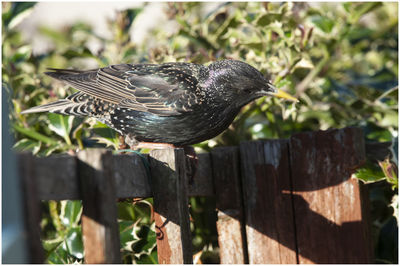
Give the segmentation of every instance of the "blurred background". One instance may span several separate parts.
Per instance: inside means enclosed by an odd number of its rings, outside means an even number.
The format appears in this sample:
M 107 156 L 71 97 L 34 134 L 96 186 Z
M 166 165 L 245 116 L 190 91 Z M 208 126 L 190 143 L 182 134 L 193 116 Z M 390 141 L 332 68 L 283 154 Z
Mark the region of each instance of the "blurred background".
M 2 2 L 2 95 L 8 104 L 8 110 L 3 107 L 3 120 L 9 118 L 9 126 L 2 132 L 13 137 L 13 151 L 29 151 L 41 157 L 56 153 L 69 153 L 89 147 L 106 147 L 117 150 L 119 142 L 117 133 L 98 121 L 47 113 L 20 115 L 22 110 L 70 95 L 75 90 L 44 75 L 46 68 L 64 68 L 91 69 L 118 63 L 156 63 L 180 61 L 208 64 L 214 60 L 229 58 L 245 61 L 270 78 L 276 86 L 298 97 L 301 102 L 293 104 L 276 99 L 262 98 L 246 106 L 227 130 L 214 139 L 195 145 L 197 152 L 209 151 L 216 146 L 238 145 L 240 141 L 267 138 L 286 138 L 297 132 L 354 126 L 363 128 L 369 162 L 354 175 L 369 186 L 371 214 L 376 263 L 398 263 L 398 190 L 397 167 L 398 119 L 398 4 L 393 2 L 343 3 L 260 3 L 256 2 L 212 3 L 194 3 L 190 2 L 170 3 L 109 2 L 97 3 L 17 2 Z M 83 251 L 80 227 L 81 201 L 42 202 L 42 240 L 48 263 L 82 263 Z M 121 242 L 124 263 L 157 263 L 154 224 L 150 218 L 152 198 L 138 202 L 126 201 L 118 203 Z M 219 263 L 215 224 L 215 204 L 211 198 L 190 198 L 195 262 Z M 3 161 L 11 153 L 3 149 Z M 3 210 L 5 200 L 3 192 Z

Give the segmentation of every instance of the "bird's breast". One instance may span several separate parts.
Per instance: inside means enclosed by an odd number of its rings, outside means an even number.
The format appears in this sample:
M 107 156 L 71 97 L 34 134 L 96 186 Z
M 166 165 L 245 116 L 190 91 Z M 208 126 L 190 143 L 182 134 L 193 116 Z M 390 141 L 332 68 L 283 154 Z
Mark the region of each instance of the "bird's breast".
M 227 128 L 237 114 L 239 110 L 230 110 L 223 108 L 210 106 L 207 108 L 195 108 L 191 111 L 174 116 L 160 116 L 146 112 L 137 111 L 124 108 L 117 109 L 112 116 L 109 125 L 124 135 L 131 134 L 139 141 L 151 142 L 170 143 L 177 145 L 182 145 L 193 144 L 215 137 Z

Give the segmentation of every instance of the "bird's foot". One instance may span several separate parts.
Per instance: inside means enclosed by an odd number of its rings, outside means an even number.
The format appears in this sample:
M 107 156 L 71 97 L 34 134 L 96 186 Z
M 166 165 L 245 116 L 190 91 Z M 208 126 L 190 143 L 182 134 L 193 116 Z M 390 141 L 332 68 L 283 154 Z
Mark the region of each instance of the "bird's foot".
M 183 148 L 184 150 L 185 155 L 186 159 L 186 164 L 187 172 L 189 176 L 189 184 L 193 183 L 193 179 L 197 171 L 198 163 L 198 157 L 196 153 L 194 148 L 192 146 L 188 146 L 178 147 L 172 144 L 164 143 L 156 143 L 140 142 L 130 147 L 133 150 L 135 150 L 143 148 L 154 149 L 168 149 Z
M 125 138 L 123 136 L 119 136 L 119 150 L 124 150 L 128 148 L 129 148 L 129 147 L 125 141 Z
M 145 148 L 150 149 L 168 149 L 183 148 L 187 161 L 186 159 L 186 164 L 188 171 L 189 177 L 190 175 L 189 183 L 192 183 L 193 181 L 194 176 L 196 173 L 198 165 L 198 157 L 193 147 L 191 146 L 184 146 L 178 147 L 172 144 L 166 143 L 139 142 L 130 134 L 129 134 L 125 137 L 124 144 L 130 145 L 129 146 L 131 150 L 136 150 Z

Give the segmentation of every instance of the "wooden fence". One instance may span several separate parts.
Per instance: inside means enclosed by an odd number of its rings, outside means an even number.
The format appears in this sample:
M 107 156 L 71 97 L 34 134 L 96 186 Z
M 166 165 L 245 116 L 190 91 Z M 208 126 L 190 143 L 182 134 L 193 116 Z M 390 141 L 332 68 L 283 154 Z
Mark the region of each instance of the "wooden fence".
M 371 241 L 368 220 L 368 200 L 363 185 L 350 175 L 366 160 L 362 131 L 356 128 L 342 129 L 294 134 L 290 139 L 253 141 L 241 143 L 239 147 L 216 148 L 210 153 L 200 154 L 195 176 L 190 176 L 192 170 L 182 149 L 153 150 L 147 157 L 148 162 L 144 164 L 143 158 L 136 154 L 113 155 L 107 150 L 87 150 L 79 152 L 76 157 L 64 155 L 39 158 L 26 154 L 19 155 L 19 162 L 25 190 L 32 257 L 32 262 L 43 262 L 43 251 L 39 248 L 39 200 L 72 200 L 81 199 L 83 203 L 82 225 L 85 263 L 119 263 L 121 259 L 116 204 L 117 198 L 154 197 L 154 203 L 158 258 L 159 263 L 192 263 L 191 239 L 188 200 L 188 196 L 204 196 L 215 197 L 218 214 L 217 228 L 221 263 L 369 263 L 373 261 Z

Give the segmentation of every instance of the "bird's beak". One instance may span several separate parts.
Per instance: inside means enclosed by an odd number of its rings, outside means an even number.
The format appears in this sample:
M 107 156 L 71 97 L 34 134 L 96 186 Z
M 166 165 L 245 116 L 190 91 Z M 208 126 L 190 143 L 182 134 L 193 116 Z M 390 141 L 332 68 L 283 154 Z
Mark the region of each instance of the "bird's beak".
M 270 95 L 288 100 L 295 102 L 298 102 L 298 98 L 297 100 L 296 98 L 281 90 L 277 89 L 275 89 L 276 91 L 275 93 L 271 93 Z
M 277 87 L 273 86 L 271 82 L 269 82 L 267 83 L 268 87 L 268 91 L 262 90 L 264 91 L 262 91 L 264 95 L 275 96 L 273 97 L 283 98 L 287 100 L 293 101 L 294 102 L 298 102 L 298 100 L 296 98 L 281 90 L 276 88 Z

